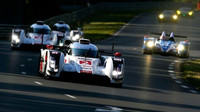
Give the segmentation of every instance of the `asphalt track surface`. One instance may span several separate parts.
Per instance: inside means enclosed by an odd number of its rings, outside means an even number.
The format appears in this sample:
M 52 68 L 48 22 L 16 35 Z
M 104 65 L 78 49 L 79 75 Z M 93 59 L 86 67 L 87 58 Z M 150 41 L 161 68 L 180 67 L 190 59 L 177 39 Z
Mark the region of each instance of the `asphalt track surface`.
M 100 49 L 111 49 L 112 43 L 115 43 L 115 50 L 121 52 L 126 61 L 125 76 L 123 88 L 115 88 L 100 84 L 96 81 L 86 80 L 84 78 L 80 79 L 59 79 L 47 80 L 39 77 L 37 72 L 39 53 L 31 51 L 12 51 L 8 42 L 0 42 L 0 60 L 1 64 L 0 71 L 0 111 L 3 112 L 77 112 L 133 112 L 137 111 L 141 112 L 145 111 L 146 112 L 168 111 L 173 112 L 200 112 L 200 91 L 195 90 L 194 88 L 186 84 L 180 77 L 181 72 L 179 70 L 179 66 L 185 59 L 169 56 L 163 56 L 154 54 L 152 55 L 142 55 L 141 50 L 144 35 L 151 35 L 150 32 L 162 32 L 163 30 L 170 34 L 172 30 L 175 34 L 188 36 L 188 38 L 191 42 L 190 58 L 198 58 L 200 55 L 199 34 L 200 36 L 200 26 L 199 22 L 200 18 L 200 14 L 198 11 L 194 19 L 188 18 L 181 18 L 178 23 L 158 23 L 156 13 L 144 13 L 139 15 L 127 24 L 113 37 L 100 42 L 94 43 L 99 46 Z

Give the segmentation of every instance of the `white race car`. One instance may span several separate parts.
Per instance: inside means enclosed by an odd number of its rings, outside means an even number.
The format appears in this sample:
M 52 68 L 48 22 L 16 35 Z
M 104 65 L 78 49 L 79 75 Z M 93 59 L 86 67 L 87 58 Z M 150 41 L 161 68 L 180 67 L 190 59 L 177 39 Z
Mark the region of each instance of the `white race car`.
M 124 72 L 124 65 L 125 61 L 124 58 L 121 58 L 121 54 L 118 52 L 115 53 L 115 56 L 101 55 L 99 54 L 101 54 L 97 47 L 93 44 L 92 45 L 88 39 L 80 39 L 79 42 L 74 42 L 70 44 L 68 48 L 66 48 L 63 50 L 56 50 L 51 47 L 53 46 L 48 46 L 47 49 L 41 49 L 40 59 L 39 66 L 39 73 L 43 75 L 45 78 L 54 77 L 60 77 L 61 74 L 65 76 L 69 76 L 69 74 L 78 74 L 83 76 L 87 75 L 91 76 L 95 76 L 104 77 L 109 80 L 110 83 L 116 86 L 121 87 L 123 82 Z
M 70 31 L 70 26 L 63 21 L 57 21 L 59 22 L 55 23 L 52 29 L 52 32 L 51 33 L 53 37 L 57 38 L 58 42 L 57 40 L 57 45 L 60 46 L 62 46 L 66 44 L 67 45 L 71 43 L 72 41 L 71 42 Z
M 14 48 L 19 48 L 23 46 L 21 45 L 37 46 L 42 47 L 40 46 L 47 45 L 56 45 L 57 43 L 57 38 L 53 38 L 50 33 L 51 30 L 49 26 L 43 23 L 45 22 L 42 21 L 37 21 L 35 24 L 31 25 L 29 30 L 27 34 L 26 31 L 22 29 L 17 29 L 17 28 L 12 30 L 11 45 L 12 50 Z
M 76 29 L 78 30 L 71 30 L 70 34 L 71 40 L 72 42 L 76 42 L 80 40 L 79 39 L 83 38 L 83 31 L 82 33 L 81 28 Z

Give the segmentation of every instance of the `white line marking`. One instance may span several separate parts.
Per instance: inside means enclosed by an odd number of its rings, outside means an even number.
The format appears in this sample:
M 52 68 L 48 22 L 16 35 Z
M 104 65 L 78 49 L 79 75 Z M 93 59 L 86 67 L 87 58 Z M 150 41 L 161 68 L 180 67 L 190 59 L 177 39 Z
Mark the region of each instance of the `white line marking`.
M 190 88 L 184 85 L 181 85 L 182 88 L 187 88 L 185 89 Z
M 176 77 L 172 77 L 172 79 L 178 79 Z
M 26 60 L 31 61 L 33 60 L 30 58 Z
M 39 85 L 43 85 L 43 84 L 37 81 L 35 81 L 33 82 Z
M 173 73 L 175 72 L 172 70 L 168 70 L 168 72 Z
M 23 64 L 19 65 L 22 67 L 25 67 L 25 65 Z
M 194 90 L 188 90 L 192 93 L 196 93 L 197 95 L 198 92 Z
M 178 81 L 176 80 L 175 82 L 179 84 L 183 83 L 180 81 Z
M 171 77 L 172 76 L 176 75 L 174 73 L 170 73 Z
M 112 36 L 108 38 L 101 41 L 101 42 L 112 39 L 113 38 L 118 35 L 119 35 L 119 33 L 123 30 L 134 21 L 142 15 L 143 14 L 139 14 L 139 15 L 135 17 L 123 26 L 120 28 L 122 29 L 120 29 Z
M 173 61 L 176 62 L 176 63 L 181 61 L 178 60 Z
M 21 74 L 26 75 L 26 72 L 21 72 Z
M 101 108 L 97 109 L 99 108 L 95 109 L 96 112 L 122 112 L 124 110 L 122 109 L 117 107 L 109 106 L 104 107 L 106 108 Z
M 173 67 L 175 65 L 171 64 L 170 63 L 169 67 Z
M 64 95 L 73 99 L 76 99 L 77 97 L 67 94 L 64 94 Z
M 168 69 L 174 69 L 172 67 L 168 67 Z
M 171 65 L 174 65 L 176 63 L 172 62 L 171 61 Z

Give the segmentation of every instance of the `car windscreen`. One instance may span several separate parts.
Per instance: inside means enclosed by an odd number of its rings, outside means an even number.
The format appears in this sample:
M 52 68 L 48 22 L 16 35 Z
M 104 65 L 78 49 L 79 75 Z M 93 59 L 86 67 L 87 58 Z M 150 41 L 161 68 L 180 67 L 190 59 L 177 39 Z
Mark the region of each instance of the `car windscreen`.
M 54 25 L 53 30 L 60 31 L 68 31 L 71 30 L 67 27 L 59 26 L 55 26 Z
M 97 56 L 97 52 L 99 51 L 88 49 L 83 49 L 74 48 L 70 49 L 72 50 L 72 55 L 74 56 L 78 56 L 89 57 L 96 58 Z
M 165 15 L 172 15 L 176 13 L 172 11 L 171 11 L 166 11 L 162 13 Z
M 191 11 L 191 9 L 189 8 L 183 8 L 179 10 L 183 11 Z
M 38 28 L 30 28 L 30 31 L 28 32 L 32 33 L 45 34 L 50 34 L 50 29 Z

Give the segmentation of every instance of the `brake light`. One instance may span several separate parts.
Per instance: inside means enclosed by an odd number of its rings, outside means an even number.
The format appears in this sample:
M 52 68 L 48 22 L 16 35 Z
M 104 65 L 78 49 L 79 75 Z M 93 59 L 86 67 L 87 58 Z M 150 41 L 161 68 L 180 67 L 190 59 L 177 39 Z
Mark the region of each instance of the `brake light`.
M 121 53 L 120 52 L 116 52 L 115 55 L 117 57 L 121 57 Z
M 144 36 L 144 38 L 148 38 L 150 36 Z
M 53 49 L 53 46 L 51 45 L 46 45 L 46 48 L 49 49 Z

